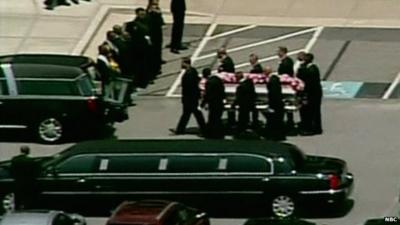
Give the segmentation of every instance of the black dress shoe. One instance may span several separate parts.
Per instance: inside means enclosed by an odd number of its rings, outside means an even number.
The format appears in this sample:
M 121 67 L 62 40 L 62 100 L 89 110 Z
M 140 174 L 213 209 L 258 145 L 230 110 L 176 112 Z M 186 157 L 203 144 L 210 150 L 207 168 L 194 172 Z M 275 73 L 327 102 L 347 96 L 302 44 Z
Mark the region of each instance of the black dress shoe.
M 180 50 L 186 50 L 189 48 L 186 46 L 182 45 L 177 49 Z
M 185 133 L 183 132 L 179 132 L 175 129 L 170 128 L 169 130 L 172 134 L 177 135 L 181 135 Z
M 170 52 L 176 54 L 180 54 L 179 50 L 177 49 L 171 49 Z

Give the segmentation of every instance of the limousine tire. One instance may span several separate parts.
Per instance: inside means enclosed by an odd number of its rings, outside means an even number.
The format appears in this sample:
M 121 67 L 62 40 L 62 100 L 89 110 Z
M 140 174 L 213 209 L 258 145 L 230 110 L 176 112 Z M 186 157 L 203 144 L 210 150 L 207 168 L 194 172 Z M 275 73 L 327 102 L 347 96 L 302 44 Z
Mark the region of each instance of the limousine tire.
M 279 195 L 272 199 L 271 205 L 273 214 L 278 217 L 289 217 L 294 215 L 295 211 L 295 202 L 292 197 L 291 197 L 287 195 Z
M 5 213 L 10 212 L 15 210 L 15 197 L 14 193 L 9 193 L 4 195 L 3 196 L 1 202 L 2 206 L 0 211 L 3 213 Z
M 37 136 L 41 142 L 48 143 L 56 143 L 63 139 L 64 135 L 64 129 L 63 125 L 59 119 L 52 117 L 46 117 L 48 118 L 41 119 L 38 123 L 36 127 L 37 131 Z

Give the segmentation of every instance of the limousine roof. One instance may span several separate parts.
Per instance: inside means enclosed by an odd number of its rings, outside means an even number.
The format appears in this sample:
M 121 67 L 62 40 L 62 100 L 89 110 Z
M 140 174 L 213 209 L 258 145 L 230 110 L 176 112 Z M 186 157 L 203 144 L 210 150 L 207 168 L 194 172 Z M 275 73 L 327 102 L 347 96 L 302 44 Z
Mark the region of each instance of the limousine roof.
M 288 156 L 293 154 L 293 151 L 297 151 L 297 148 L 293 144 L 272 142 L 261 140 L 250 140 L 246 141 L 236 140 L 114 140 L 110 141 L 92 141 L 79 143 L 71 147 L 61 154 L 63 156 L 67 156 L 81 154 L 100 154 L 123 153 L 193 153 L 225 153 L 229 152 L 242 153 L 248 153 L 262 155 L 272 157 Z
M 56 54 L 16 54 L 14 55 L 10 55 L 0 56 L 0 63 L 2 64 L 6 63 L 15 64 L 46 64 L 68 66 L 75 66 L 79 67 L 83 66 L 92 62 L 90 58 L 83 56 L 66 55 Z

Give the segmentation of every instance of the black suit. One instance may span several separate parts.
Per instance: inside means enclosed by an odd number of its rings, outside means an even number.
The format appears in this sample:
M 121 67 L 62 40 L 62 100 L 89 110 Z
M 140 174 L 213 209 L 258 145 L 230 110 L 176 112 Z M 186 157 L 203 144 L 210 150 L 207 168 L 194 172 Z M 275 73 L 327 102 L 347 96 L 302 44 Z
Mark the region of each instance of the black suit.
M 281 61 L 278 68 L 278 74 L 281 75 L 286 74 L 292 77 L 294 76 L 294 63 L 292 59 L 290 57 L 286 56 Z M 293 128 L 294 128 L 294 116 L 292 112 L 287 112 L 286 115 L 287 119 L 286 123 L 289 130 Z
M 40 166 L 31 158 L 26 155 L 21 155 L 14 157 L 11 161 L 10 172 L 14 180 L 15 187 L 14 189 L 16 196 L 16 205 L 18 210 L 22 208 L 27 209 L 32 208 L 35 203 L 35 199 L 39 191 L 36 179 L 40 172 Z
M 153 74 L 153 78 L 161 71 L 162 53 L 163 33 L 162 28 L 164 25 L 164 21 L 161 12 L 152 11 L 148 11 L 147 18 L 148 18 L 150 39 L 151 39 L 152 44 L 151 65 L 151 73 Z
M 307 119 L 307 105 L 304 104 L 306 97 L 307 97 L 303 89 L 303 91 L 297 93 L 297 94 L 300 98 L 302 102 L 302 103 L 299 110 L 300 122 L 300 126 L 298 127 L 302 130 L 305 130 L 307 126 L 306 127 Z M 306 63 L 301 63 L 298 69 L 297 73 L 297 77 L 305 83 L 306 83 L 306 76 L 307 68 L 305 64 Z
M 193 113 L 196 119 L 200 129 L 203 134 L 206 126 L 204 118 L 201 111 L 198 109 L 200 96 L 200 92 L 199 85 L 200 79 L 198 73 L 196 69 L 191 67 L 186 70 L 183 76 L 181 81 L 182 91 L 182 95 L 183 113 L 181 117 L 177 126 L 176 133 L 180 134 L 184 133 L 188 122 L 192 113 Z
M 319 68 L 313 64 L 309 64 L 306 69 L 305 76 L 305 88 L 304 92 L 307 97 L 307 102 L 306 109 L 307 107 L 306 126 L 305 130 L 317 133 L 322 133 L 321 110 L 322 98 L 323 94 L 320 76 Z
M 278 141 L 279 140 L 285 140 L 285 133 L 284 120 L 283 122 L 284 116 L 284 105 L 281 85 L 280 80 L 278 76 L 272 75 L 269 80 L 267 84 L 268 94 L 268 103 L 270 111 L 267 115 L 267 135 L 266 133 L 267 138 Z
M 233 61 L 231 57 L 227 56 L 222 60 L 222 61 L 218 68 L 218 72 L 222 72 L 235 73 L 235 66 Z
M 172 35 L 171 40 L 171 44 L 170 48 L 173 49 L 179 50 L 182 44 L 182 40 L 184 25 L 185 14 L 186 8 L 185 0 L 171 0 L 171 10 L 173 17 Z
M 102 85 L 106 85 L 110 83 L 112 79 L 112 72 L 109 66 L 103 60 L 97 59 L 96 67 L 99 74 Z
M 250 73 L 254 73 L 259 74 L 263 73 L 263 69 L 261 65 L 261 64 L 258 63 L 254 65 L 250 71 Z
M 286 74 L 293 77 L 294 73 L 294 64 L 293 60 L 289 57 L 288 56 L 284 58 L 283 58 L 280 63 L 278 69 L 278 74 L 281 75 Z
M 256 95 L 254 83 L 249 79 L 245 79 L 244 81 L 241 81 L 236 90 L 236 95 L 234 103 L 234 104 L 239 106 L 238 130 L 239 133 L 245 130 L 246 130 L 247 127 L 250 121 L 250 112 L 254 110 L 255 106 L 256 99 Z
M 225 88 L 223 82 L 218 76 L 212 76 L 207 79 L 205 86 L 205 93 L 203 99 L 202 106 L 208 105 L 209 114 L 208 115 L 207 132 L 207 136 L 211 138 L 220 138 L 224 136 L 222 120 L 222 116 L 224 108 Z
M 134 75 L 135 79 L 134 80 L 135 86 L 143 88 L 147 87 L 148 83 L 151 78 L 150 66 L 149 61 L 150 63 L 150 58 L 151 46 L 148 39 L 145 37 L 149 37 L 149 28 L 146 20 L 136 19 L 126 24 L 126 31 L 130 34 L 131 40 L 131 47 L 132 55 L 134 55 L 134 60 L 132 60 L 134 71 Z

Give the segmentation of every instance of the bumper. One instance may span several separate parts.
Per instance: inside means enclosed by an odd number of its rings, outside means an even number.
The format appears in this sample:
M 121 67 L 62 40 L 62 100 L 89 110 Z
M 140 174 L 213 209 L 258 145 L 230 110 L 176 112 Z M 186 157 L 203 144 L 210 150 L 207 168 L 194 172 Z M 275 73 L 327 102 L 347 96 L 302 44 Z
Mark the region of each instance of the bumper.
M 329 204 L 342 202 L 348 198 L 352 192 L 354 187 L 353 184 L 353 180 L 352 180 L 347 183 L 347 185 L 339 189 L 322 190 L 302 191 L 298 192 L 301 199 L 307 201 L 311 201 L 323 203 L 329 203 Z

